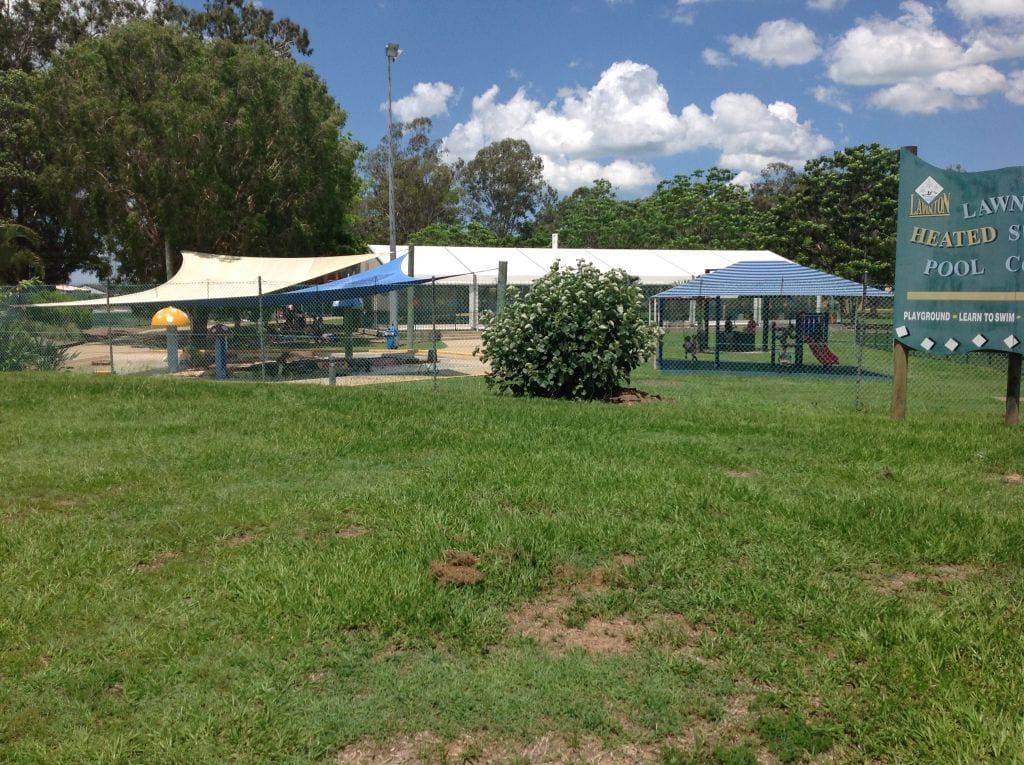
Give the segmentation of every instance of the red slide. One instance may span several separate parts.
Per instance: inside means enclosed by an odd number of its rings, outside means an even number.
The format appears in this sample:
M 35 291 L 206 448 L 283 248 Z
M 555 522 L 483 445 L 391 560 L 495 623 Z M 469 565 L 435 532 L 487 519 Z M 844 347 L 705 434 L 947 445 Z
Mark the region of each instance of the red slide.
M 832 352 L 826 344 L 808 340 L 804 340 L 817 360 L 823 365 L 833 365 L 838 364 L 839 360 L 837 356 Z

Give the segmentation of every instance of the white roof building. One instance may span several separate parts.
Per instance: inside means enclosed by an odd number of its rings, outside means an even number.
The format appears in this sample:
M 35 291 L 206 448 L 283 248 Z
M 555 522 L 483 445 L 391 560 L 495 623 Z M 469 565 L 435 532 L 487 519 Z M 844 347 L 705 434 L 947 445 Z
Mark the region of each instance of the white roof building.
M 643 284 L 670 285 L 681 283 L 739 262 L 748 261 L 790 262 L 771 251 L 731 250 L 582 249 L 564 248 L 460 247 L 417 245 L 414 249 L 413 270 L 416 277 L 445 277 L 444 284 L 493 284 L 497 282 L 498 262 L 507 262 L 507 283 L 511 285 L 531 283 L 546 274 L 557 259 L 564 265 L 574 265 L 580 258 L 603 271 L 620 267 Z M 390 254 L 388 245 L 372 245 L 371 250 L 381 263 L 386 262 Z M 397 257 L 406 254 L 411 248 L 403 245 L 396 250 Z

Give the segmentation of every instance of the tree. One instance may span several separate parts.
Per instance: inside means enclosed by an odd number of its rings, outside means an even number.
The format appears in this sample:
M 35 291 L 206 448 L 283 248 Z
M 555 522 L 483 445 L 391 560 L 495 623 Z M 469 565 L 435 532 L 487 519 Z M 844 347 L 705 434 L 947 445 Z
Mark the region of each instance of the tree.
M 353 246 L 349 217 L 353 191 L 354 144 L 341 134 L 345 116 L 312 70 L 276 53 L 264 43 L 240 45 L 220 40 L 204 42 L 179 30 L 150 21 L 136 21 L 70 49 L 46 71 L 40 118 L 46 135 L 61 137 L 48 147 L 47 168 L 42 177 L 47 188 L 67 203 L 61 212 L 65 220 L 83 223 L 103 234 L 101 247 L 117 257 L 124 275 L 149 282 L 165 276 L 161 260 L 164 243 L 225 254 L 270 255 L 312 255 Z
M 294 52 L 307 56 L 312 55 L 308 31 L 288 18 L 275 19 L 272 11 L 250 0 L 206 0 L 203 10 L 183 14 L 182 22 L 184 26 L 205 39 L 223 39 L 239 44 L 259 42 L 267 43 L 277 54 L 292 57 Z
M 501 238 L 489 229 L 478 223 L 470 223 L 465 225 L 453 224 L 436 224 L 428 226 L 410 235 L 408 242 L 417 245 L 458 246 L 500 247 L 509 245 L 509 241 Z
M 636 201 L 618 200 L 609 181 L 599 178 L 592 186 L 579 188 L 553 206 L 552 222 L 547 224 L 550 229 L 559 233 L 559 241 L 562 246 L 577 248 L 632 248 L 644 246 L 643 222 L 638 215 L 639 207 Z M 546 217 L 543 210 L 538 217 L 542 219 Z
M 775 230 L 770 243 L 777 252 L 799 262 L 858 281 L 866 270 L 873 282 L 891 284 L 894 274 L 895 252 L 895 228 L 898 187 L 898 152 L 876 144 L 855 146 L 807 162 L 792 192 L 781 197 L 771 212 Z
M 760 211 L 769 211 L 785 197 L 794 192 L 797 186 L 799 177 L 795 170 L 788 164 L 781 162 L 772 162 L 761 170 L 760 179 L 752 183 L 750 190 L 752 200 L 755 208 Z
M 40 244 L 40 238 L 35 232 L 24 226 L 7 222 L 0 222 L 0 284 L 15 284 L 24 279 L 42 277 L 44 272 L 43 262 L 35 250 Z
M 521 297 L 515 295 L 500 315 L 487 317 L 482 334 L 483 350 L 480 357 L 491 369 L 486 378 L 488 386 L 517 395 L 575 399 L 601 399 L 612 395 L 636 367 L 653 353 L 656 330 L 647 324 L 642 293 L 625 272 L 617 268 L 603 273 L 581 259 L 574 268 L 562 268 L 558 262 Z
M 670 181 L 660 183 L 655 192 L 641 203 L 646 246 L 675 249 L 759 249 L 763 246 L 764 232 L 764 220 L 753 206 L 749 191 L 733 183 L 736 175 L 730 170 L 713 167 L 706 171 L 698 170 L 687 176 L 678 175 Z
M 432 124 L 430 118 L 419 118 L 408 123 L 394 125 L 395 157 L 394 165 L 396 238 L 399 243 L 409 242 L 411 234 L 431 226 L 455 224 L 458 220 L 458 196 L 453 169 L 443 161 L 443 149 L 440 140 L 430 140 L 429 134 Z M 360 162 L 360 172 L 363 179 L 363 192 L 360 199 L 360 219 L 358 233 L 365 242 L 389 242 L 388 148 L 386 137 L 378 147 L 367 153 Z
M 240 43 L 267 43 L 279 54 L 309 53 L 307 32 L 287 19 L 274 20 L 272 13 L 245 0 L 208 0 L 202 11 L 192 11 L 170 0 L 0 0 L 0 193 L 0 216 L 30 227 L 40 235 L 39 251 L 49 281 L 63 281 L 75 268 L 88 268 L 104 275 L 109 267 L 99 230 L 88 226 L 82 214 L 66 217 L 64 209 L 81 201 L 50 197 L 39 181 L 47 141 L 61 138 L 47 135 L 39 121 L 38 97 L 44 87 L 45 69 L 54 57 L 81 43 L 100 38 L 112 29 L 141 18 L 185 30 L 191 35 L 204 38 L 227 36 Z
M 502 238 L 517 235 L 527 220 L 547 203 L 553 201 L 557 196 L 555 190 L 543 180 L 543 160 L 534 155 L 528 143 L 520 139 L 505 139 L 484 147 L 461 170 L 461 182 L 468 219 L 482 224 Z

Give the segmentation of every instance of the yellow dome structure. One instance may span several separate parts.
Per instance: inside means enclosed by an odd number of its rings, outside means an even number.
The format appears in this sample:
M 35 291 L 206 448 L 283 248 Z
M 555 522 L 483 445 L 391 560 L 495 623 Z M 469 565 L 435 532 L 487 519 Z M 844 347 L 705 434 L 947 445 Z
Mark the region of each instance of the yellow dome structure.
M 190 326 L 190 319 L 185 312 L 172 306 L 168 306 L 157 311 L 153 316 L 151 322 L 151 327 L 158 327 L 167 328 L 171 327 L 180 328 Z

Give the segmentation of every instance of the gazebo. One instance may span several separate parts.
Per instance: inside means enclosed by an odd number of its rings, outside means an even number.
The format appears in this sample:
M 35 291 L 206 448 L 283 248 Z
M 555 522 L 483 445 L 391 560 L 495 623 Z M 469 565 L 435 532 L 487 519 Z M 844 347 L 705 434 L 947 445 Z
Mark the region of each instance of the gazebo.
M 842 375 L 855 372 L 859 367 L 841 361 L 828 344 L 832 312 L 823 309 L 836 298 L 859 299 L 861 310 L 865 300 L 892 300 L 890 293 L 789 261 L 744 261 L 696 278 L 655 295 L 653 307 L 661 333 L 658 351 L 659 369 L 687 371 L 799 371 Z M 854 345 L 863 342 L 864 332 L 855 326 Z M 804 355 L 805 346 L 817 363 Z

